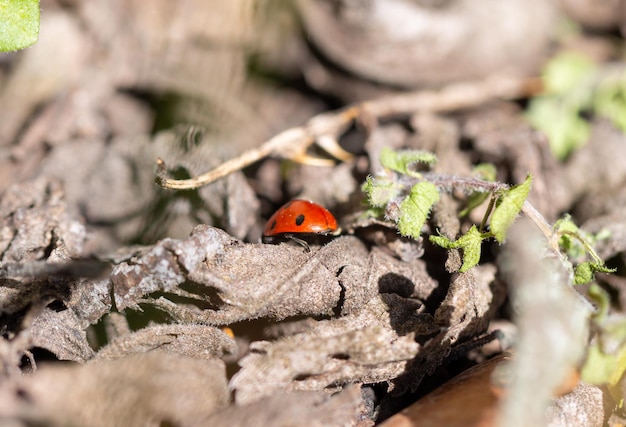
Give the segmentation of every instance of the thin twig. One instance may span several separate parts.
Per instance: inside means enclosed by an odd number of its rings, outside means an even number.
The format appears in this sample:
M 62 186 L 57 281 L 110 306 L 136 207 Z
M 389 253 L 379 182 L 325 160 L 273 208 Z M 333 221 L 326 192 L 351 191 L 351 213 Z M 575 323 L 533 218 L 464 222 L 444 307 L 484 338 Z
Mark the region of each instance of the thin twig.
M 336 141 L 358 117 L 377 120 L 391 117 L 408 115 L 418 111 L 447 112 L 474 107 L 496 99 L 514 99 L 526 97 L 539 93 L 541 89 L 540 79 L 534 78 L 515 78 L 495 77 L 479 81 L 452 85 L 438 91 L 418 91 L 357 103 L 337 111 L 323 113 L 313 117 L 305 125 L 286 130 L 267 141 L 257 148 L 244 152 L 239 156 L 223 163 L 214 169 L 201 175 L 185 180 L 178 180 L 167 178 L 167 167 L 162 159 L 157 159 L 157 173 L 156 182 L 164 188 L 181 190 L 197 188 L 206 185 L 231 173 L 244 168 L 268 156 L 276 156 L 289 159 L 303 163 L 319 165 L 333 165 L 333 160 L 309 156 L 306 151 L 312 144 L 316 144 L 339 160 L 346 160 L 351 156 L 341 148 Z

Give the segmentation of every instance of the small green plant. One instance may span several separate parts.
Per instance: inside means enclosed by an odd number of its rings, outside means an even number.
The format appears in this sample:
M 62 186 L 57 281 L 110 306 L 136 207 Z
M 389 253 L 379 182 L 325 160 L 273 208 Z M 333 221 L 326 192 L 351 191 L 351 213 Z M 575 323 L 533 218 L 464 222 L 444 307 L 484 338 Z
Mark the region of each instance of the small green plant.
M 466 272 L 480 262 L 482 242 L 491 238 L 501 243 L 506 239 L 508 229 L 520 213 L 527 215 L 544 234 L 552 249 L 565 255 L 577 265 L 572 268 L 573 286 L 593 282 L 595 272 L 611 273 L 616 271 L 607 267 L 593 248 L 593 242 L 602 238 L 601 233 L 595 237 L 579 229 L 567 214 L 551 227 L 526 199 L 531 188 L 532 180 L 530 174 L 520 185 L 510 186 L 493 181 L 495 169 L 482 166 L 476 175 L 488 179 L 447 176 L 426 171 L 418 173 L 417 166 L 431 166 L 436 160 L 433 155 L 422 152 L 394 151 L 386 149 L 381 155 L 381 163 L 387 170 L 376 177 L 368 177 L 363 187 L 370 206 L 370 215 L 381 216 L 395 223 L 401 235 L 418 238 L 433 206 L 439 199 L 440 191 L 462 190 L 466 193 L 468 206 L 461 212 L 465 215 L 469 210 L 488 200 L 489 204 L 480 225 L 472 225 L 468 231 L 454 240 L 442 235 L 431 235 L 428 240 L 446 249 L 462 249 L 463 260 L 458 272 Z M 588 321 L 595 333 L 587 352 L 587 358 L 581 373 L 583 380 L 597 385 L 606 384 L 617 401 L 623 403 L 622 383 L 626 369 L 626 315 L 609 315 L 610 297 L 598 284 L 592 283 L 588 295 L 598 308 Z
M 38 40 L 39 32 L 40 10 L 38 0 L 0 0 L 0 51 L 6 52 L 23 49 L 33 44 Z
M 367 194 L 369 205 L 378 213 L 384 212 L 386 219 L 395 222 L 401 235 L 418 238 L 434 204 L 438 202 L 440 191 L 452 188 L 462 189 L 469 194 L 469 207 L 475 207 L 486 200 L 490 200 L 488 209 L 481 226 L 474 226 L 456 240 L 452 240 L 442 235 L 433 235 L 429 237 L 432 242 L 446 249 L 463 249 L 463 262 L 460 271 L 464 272 L 477 265 L 480 259 L 482 241 L 494 237 L 499 243 L 505 240 L 507 230 L 521 211 L 531 186 L 532 179 L 529 175 L 523 184 L 511 187 L 496 182 L 475 178 L 448 177 L 427 172 L 419 172 L 417 166 L 432 166 L 436 161 L 436 157 L 431 153 L 416 151 L 401 151 L 395 152 L 389 149 L 383 149 L 380 156 L 381 164 L 390 172 L 384 176 L 369 177 L 363 187 L 363 191 Z M 483 165 L 478 171 L 479 176 L 495 177 L 494 169 Z M 490 230 L 485 230 L 489 219 Z M 468 213 L 467 207 L 463 213 Z
M 547 135 L 552 152 L 559 158 L 563 159 L 586 142 L 590 135 L 590 126 L 584 114 L 608 118 L 619 130 L 626 131 L 626 71 L 622 65 L 609 65 L 601 68 L 580 53 L 566 52 L 554 58 L 545 68 L 542 76 L 544 84 L 544 94 L 531 99 L 527 113 L 528 120 L 536 128 Z
M 376 177 L 368 177 L 362 188 L 367 196 L 370 208 L 369 215 L 384 218 L 395 223 L 401 235 L 418 238 L 432 208 L 439 200 L 441 191 L 462 190 L 467 194 L 467 206 L 459 215 L 464 216 L 472 209 L 489 200 L 487 209 L 480 224 L 474 225 L 465 233 L 454 240 L 440 234 L 428 236 L 431 242 L 446 249 L 462 249 L 463 261 L 459 271 L 464 273 L 479 263 L 483 240 L 494 239 L 500 243 L 504 242 L 509 228 L 522 211 L 529 216 L 544 233 L 550 242 L 554 242 L 553 248 L 579 261 L 574 270 L 574 284 L 590 283 L 596 272 L 614 272 L 605 266 L 592 247 L 593 236 L 586 235 L 567 215 L 550 227 L 543 218 L 526 200 L 532 185 L 532 178 L 529 174 L 524 182 L 514 186 L 496 182 L 494 166 L 480 165 L 475 171 L 478 178 L 467 178 L 437 174 L 426 171 L 419 171 L 420 167 L 427 169 L 436 162 L 436 157 L 431 153 L 420 151 L 396 151 L 386 148 L 381 151 L 380 160 L 386 172 Z M 586 262 L 583 258 L 588 256 L 592 259 Z

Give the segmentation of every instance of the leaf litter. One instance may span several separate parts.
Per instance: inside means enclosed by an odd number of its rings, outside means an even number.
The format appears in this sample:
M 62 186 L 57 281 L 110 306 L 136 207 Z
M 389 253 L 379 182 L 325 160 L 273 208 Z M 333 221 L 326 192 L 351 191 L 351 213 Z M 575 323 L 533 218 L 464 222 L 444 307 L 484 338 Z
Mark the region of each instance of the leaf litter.
M 499 180 L 520 184 L 530 170 L 535 181 L 529 198 L 550 221 L 572 208 L 590 232 L 612 231 L 596 248 L 603 259 L 623 256 L 623 135 L 601 120 L 594 122 L 590 143 L 561 165 L 550 156 L 546 140 L 523 121 L 517 104 L 496 102 L 444 116 L 417 112 L 404 123 L 358 123 L 355 130 L 365 133 L 365 142 L 356 142 L 355 159 L 327 169 L 285 166 L 272 159 L 198 191 L 167 193 L 153 185 L 154 158 L 164 155 L 182 176 L 197 174 L 328 107 L 319 100 L 288 90 L 270 90 L 243 77 L 245 51 L 232 50 L 223 66 L 213 67 L 226 55 L 214 46 L 238 45 L 241 36 L 194 18 L 199 5 L 169 9 L 166 1 L 155 1 L 155 15 L 142 14 L 141 1 L 111 6 L 103 0 L 61 7 L 52 1 L 42 18 L 43 29 L 55 34 L 71 54 L 59 57 L 49 45 L 35 46 L 15 62 L 12 75 L 3 68 L 0 104 L 7 113 L 0 124 L 2 195 L 0 202 L 0 328 L 0 419 L 14 425 L 291 425 L 369 425 L 398 408 L 394 402 L 419 396 L 425 383 L 449 377 L 461 360 L 479 361 L 486 356 L 476 349 L 498 322 L 517 332 L 515 325 L 501 318 L 508 290 L 497 247 L 489 247 L 480 266 L 455 274 L 462 262 L 457 249 L 444 253 L 425 241 L 402 238 L 388 223 L 358 217 L 362 207 L 358 185 L 368 173 L 379 171 L 377 157 L 384 146 L 430 150 L 441 159 L 437 172 L 467 176 L 476 162 L 497 164 Z M 251 243 L 259 240 L 263 217 L 283 198 L 304 194 L 334 208 L 348 233 L 306 254 L 300 246 Z M 184 93 L 177 115 L 210 128 L 187 126 L 154 131 L 153 110 L 139 94 Z M 451 188 L 434 208 L 426 230 L 454 238 L 469 225 L 457 216 L 459 196 Z M 225 87 L 237 94 L 216 111 L 189 95 L 199 93 L 213 101 L 221 99 Z M 333 88 L 315 69 L 306 75 L 313 87 Z M 50 74 L 33 91 L 28 89 L 42 68 L 65 71 Z M 240 15 L 229 1 L 217 15 L 227 20 Z M 524 323 L 546 312 L 530 303 Z M 335 95 L 341 99 L 354 90 L 340 84 Z M 588 385 L 581 393 L 597 399 L 598 389 Z M 168 9 L 173 32 L 161 31 Z M 531 360 L 545 371 L 551 365 L 531 356 Z M 133 30 L 123 23 L 129 18 L 137 24 Z M 197 66 L 182 66 L 192 56 Z M 563 414 L 551 406 L 555 420 Z M 532 260 L 520 267 L 534 269 Z M 615 279 L 612 286 L 626 288 Z

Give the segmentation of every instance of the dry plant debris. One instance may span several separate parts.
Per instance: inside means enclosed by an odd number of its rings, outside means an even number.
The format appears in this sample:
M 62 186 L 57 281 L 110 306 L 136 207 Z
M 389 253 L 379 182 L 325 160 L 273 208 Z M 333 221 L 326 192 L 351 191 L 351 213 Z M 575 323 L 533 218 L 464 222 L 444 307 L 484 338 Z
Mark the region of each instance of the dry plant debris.
M 519 102 L 542 92 L 538 66 L 554 44 L 557 3 L 483 0 L 480 7 L 467 0 L 416 2 L 377 0 L 366 2 L 300 0 L 289 7 L 270 0 L 199 1 L 42 0 L 41 38 L 31 49 L 0 58 L 0 371 L 0 425 L 23 427 L 34 425 L 319 426 L 425 425 L 448 415 L 445 425 L 619 425 L 626 418 L 619 408 L 624 379 L 603 388 L 579 381 L 586 346 L 603 344 L 594 315 L 621 316 L 626 302 L 626 214 L 626 138 L 613 121 L 582 111 L 591 128 L 587 144 L 560 161 L 551 153 L 548 138 L 528 125 Z M 334 212 L 344 232 L 339 237 L 311 243 L 310 253 L 288 241 L 277 245 L 259 244 L 264 222 L 278 205 L 294 197 L 314 199 Z M 386 217 L 367 216 L 363 186 L 368 174 L 406 187 L 427 181 L 438 189 L 437 201 L 415 236 L 401 235 L 394 221 L 403 213 L 399 203 L 386 205 Z M 492 224 L 482 222 L 490 201 L 460 215 L 475 194 L 496 197 L 522 184 L 532 174 L 532 191 L 517 211 L 533 223 L 518 220 L 500 242 L 479 239 L 479 264 L 463 271 L 469 246 L 452 245 L 477 223 L 487 235 Z M 586 261 L 582 252 L 559 253 L 560 235 L 551 225 L 567 211 L 592 239 L 598 259 L 618 268 L 616 274 L 596 274 L 596 281 L 613 298 L 606 308 L 599 297 L 589 305 L 587 288 L 572 288 L 572 264 Z M 394 169 L 384 165 L 391 148 L 396 153 L 433 153 L 440 161 L 433 166 L 411 161 Z M 398 9 L 403 17 L 427 17 L 423 27 L 404 22 L 415 37 L 398 40 Z M 596 50 L 596 58 L 618 57 L 603 44 Z M 448 38 L 437 38 L 444 23 L 456 23 Z M 452 242 L 447 250 L 433 243 L 432 235 Z M 488 179 L 475 167 L 491 164 L 493 175 Z M 503 20 L 478 12 L 496 8 Z M 490 357 L 511 349 L 511 360 Z M 513 203 L 503 197 L 490 199 L 493 205 Z M 617 25 L 595 17 L 596 26 Z M 510 46 L 520 48 L 513 59 Z

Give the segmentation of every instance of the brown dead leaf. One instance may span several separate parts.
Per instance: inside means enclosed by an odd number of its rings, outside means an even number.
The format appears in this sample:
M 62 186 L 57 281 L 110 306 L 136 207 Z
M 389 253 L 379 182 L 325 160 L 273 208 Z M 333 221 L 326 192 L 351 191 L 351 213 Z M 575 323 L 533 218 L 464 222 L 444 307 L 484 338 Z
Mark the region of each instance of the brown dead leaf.
M 88 343 L 86 334 L 75 314 L 72 310 L 55 311 L 45 307 L 37 316 L 31 326 L 32 346 L 44 348 L 54 354 L 59 360 L 69 360 L 79 362 L 85 362 L 89 360 L 94 356 L 94 352 Z
M 214 427 L 283 427 L 298 426 L 321 427 L 371 427 L 374 422 L 361 420 L 365 411 L 360 387 L 355 385 L 347 387 L 339 393 L 331 396 L 325 392 L 307 392 L 285 393 L 277 392 L 256 402 L 244 405 L 232 405 L 214 414 L 205 425 L 210 425 Z
M 185 325 L 174 324 L 170 325 L 154 325 L 118 337 L 112 340 L 96 354 L 96 360 L 109 360 L 121 358 L 134 354 L 146 353 L 155 350 L 167 352 L 198 359 L 214 359 L 234 354 L 237 350 L 236 342 L 220 329 L 206 325 Z
M 285 337 L 273 342 L 256 341 L 250 344 L 251 352 L 240 361 L 241 368 L 231 381 L 231 388 L 235 390 L 238 403 L 245 404 L 280 391 L 320 390 L 352 383 L 374 383 L 389 380 L 398 376 L 404 372 L 408 361 L 414 358 L 421 347 L 415 341 L 414 333 L 400 335 L 395 331 L 390 318 L 391 308 L 378 296 L 374 296 L 360 312 L 335 319 L 320 321 L 308 331 Z M 412 314 L 417 318 L 417 310 Z
M 498 179 L 510 180 L 511 184 L 522 183 L 529 172 L 533 177 L 533 190 L 529 196 L 529 200 L 543 215 L 549 221 L 554 221 L 563 210 L 571 204 L 570 193 L 564 188 L 566 181 L 556 159 L 550 151 L 547 138 L 533 129 L 523 118 L 515 106 L 510 104 L 498 103 L 489 107 L 468 113 L 462 126 L 462 135 L 470 139 L 480 161 L 509 166 L 511 178 L 498 176 Z M 481 219 L 480 215 L 475 221 L 479 223 Z
M 342 287 L 345 291 L 346 302 L 351 303 L 352 288 L 362 287 L 366 276 L 367 251 L 356 238 L 340 237 L 308 255 L 300 246 L 242 244 L 220 230 L 205 226 L 197 226 L 188 240 L 166 239 L 136 261 L 116 266 L 112 275 L 117 309 L 136 308 L 141 303 L 148 303 L 166 311 L 175 318 L 186 322 L 197 321 L 218 325 L 260 317 L 280 319 L 295 315 L 332 315 L 341 302 Z M 148 297 L 156 291 L 169 293 L 184 297 L 207 309 L 203 310 L 176 305 L 166 296 Z

